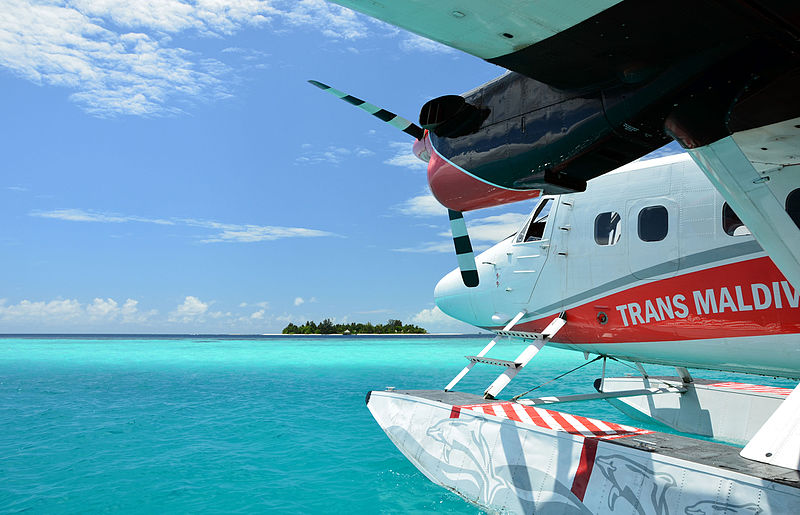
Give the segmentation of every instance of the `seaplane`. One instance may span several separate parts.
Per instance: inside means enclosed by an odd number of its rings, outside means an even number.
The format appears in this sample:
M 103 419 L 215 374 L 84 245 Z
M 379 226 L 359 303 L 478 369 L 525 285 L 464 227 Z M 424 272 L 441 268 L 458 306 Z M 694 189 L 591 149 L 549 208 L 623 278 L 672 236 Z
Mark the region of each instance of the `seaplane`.
M 800 4 L 775 0 L 639 2 L 630 0 L 512 2 L 335 0 L 335 2 L 507 68 L 506 74 L 461 95 L 443 95 L 424 104 L 416 123 L 318 81 L 309 82 L 414 137 L 413 153 L 428 164 L 428 183 L 436 199 L 447 208 L 458 266 L 435 286 L 436 306 L 453 317 L 496 334 L 441 390 L 374 390 L 367 394 L 367 407 L 394 444 L 426 477 L 485 510 L 499 513 L 800 514 L 800 390 L 759 385 L 759 375 L 800 380 L 800 173 Z M 504 393 L 521 370 L 533 367 L 544 345 L 568 349 L 593 359 L 628 361 L 639 374 L 623 377 L 600 377 L 581 394 L 535 398 Z M 516 233 L 475 257 L 463 212 L 532 199 L 536 202 L 531 215 Z M 660 432 L 576 415 L 556 409 L 560 403 L 602 399 L 635 418 L 657 421 L 674 432 Z M 500 367 L 499 376 L 479 395 L 454 389 L 476 365 Z M 694 369 L 749 373 L 753 382 L 724 382 L 702 379 Z M 526 344 L 514 360 L 492 358 L 489 352 L 509 339 Z M 650 160 L 638 159 L 674 140 L 686 153 Z M 676 376 L 651 376 L 649 364 L 674 366 Z

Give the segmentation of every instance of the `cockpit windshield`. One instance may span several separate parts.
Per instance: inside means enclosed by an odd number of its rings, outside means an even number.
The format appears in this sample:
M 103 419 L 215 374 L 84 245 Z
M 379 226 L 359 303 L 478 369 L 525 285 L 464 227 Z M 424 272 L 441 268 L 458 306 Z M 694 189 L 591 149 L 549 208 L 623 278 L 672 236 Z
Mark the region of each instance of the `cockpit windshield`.
M 533 215 L 523 230 L 521 230 L 517 237 L 516 242 L 528 242 L 541 240 L 543 236 L 547 220 L 553 204 L 553 198 L 547 198 L 542 200 L 535 210 Z

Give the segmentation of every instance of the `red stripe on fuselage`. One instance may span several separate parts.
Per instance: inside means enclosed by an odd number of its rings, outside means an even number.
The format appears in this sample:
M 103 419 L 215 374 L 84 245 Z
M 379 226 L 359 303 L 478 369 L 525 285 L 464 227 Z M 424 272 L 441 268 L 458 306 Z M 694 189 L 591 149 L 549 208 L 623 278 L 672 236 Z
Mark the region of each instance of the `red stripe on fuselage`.
M 441 204 L 453 210 L 460 211 L 467 211 L 500 205 L 538 197 L 541 194 L 539 190 L 514 191 L 486 183 L 469 175 L 452 164 L 437 152 L 430 143 L 427 133 L 424 139 L 426 148 L 430 155 L 428 166 L 428 180 L 432 193 Z
M 643 284 L 574 307 L 566 306 L 567 323 L 553 339 L 554 342 L 570 344 L 654 342 L 800 333 L 800 312 L 795 291 L 767 256 L 725 265 L 719 266 Z M 553 314 L 535 320 L 521 323 L 512 329 L 519 331 L 539 332 L 552 320 Z M 602 311 L 608 318 L 607 324 L 601 324 L 598 316 Z

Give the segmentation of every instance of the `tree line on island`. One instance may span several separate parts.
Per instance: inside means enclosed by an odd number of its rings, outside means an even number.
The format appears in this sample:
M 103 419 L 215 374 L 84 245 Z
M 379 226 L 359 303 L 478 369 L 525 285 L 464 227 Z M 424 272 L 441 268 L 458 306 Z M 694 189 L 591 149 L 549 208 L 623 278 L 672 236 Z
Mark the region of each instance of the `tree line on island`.
M 317 324 L 312 321 L 308 321 L 304 324 L 299 326 L 290 322 L 282 331 L 283 334 L 427 334 L 426 329 L 410 324 L 404 324 L 399 320 L 390 319 L 386 324 L 359 323 L 335 324 L 329 319 L 325 319 L 321 323 Z

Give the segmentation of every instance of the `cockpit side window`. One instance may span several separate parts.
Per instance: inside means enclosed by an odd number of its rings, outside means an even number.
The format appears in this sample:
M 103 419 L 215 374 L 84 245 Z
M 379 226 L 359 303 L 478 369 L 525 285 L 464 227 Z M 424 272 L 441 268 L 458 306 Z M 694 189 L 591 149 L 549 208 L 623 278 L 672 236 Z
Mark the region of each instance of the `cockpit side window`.
M 619 241 L 621 234 L 621 216 L 616 212 L 605 212 L 600 214 L 595 218 L 594 236 L 595 240 L 598 245 L 607 246 L 615 245 Z
M 722 214 L 722 223 L 724 231 L 731 236 L 743 236 L 752 234 L 739 218 L 726 201 L 723 205 Z
M 547 198 L 540 203 L 524 230 L 519 232 L 516 242 L 525 242 L 538 241 L 542 239 L 546 225 L 547 220 L 553 205 L 553 199 Z
M 800 230 L 800 188 L 798 188 L 789 193 L 785 202 L 786 211 L 795 224 Z

